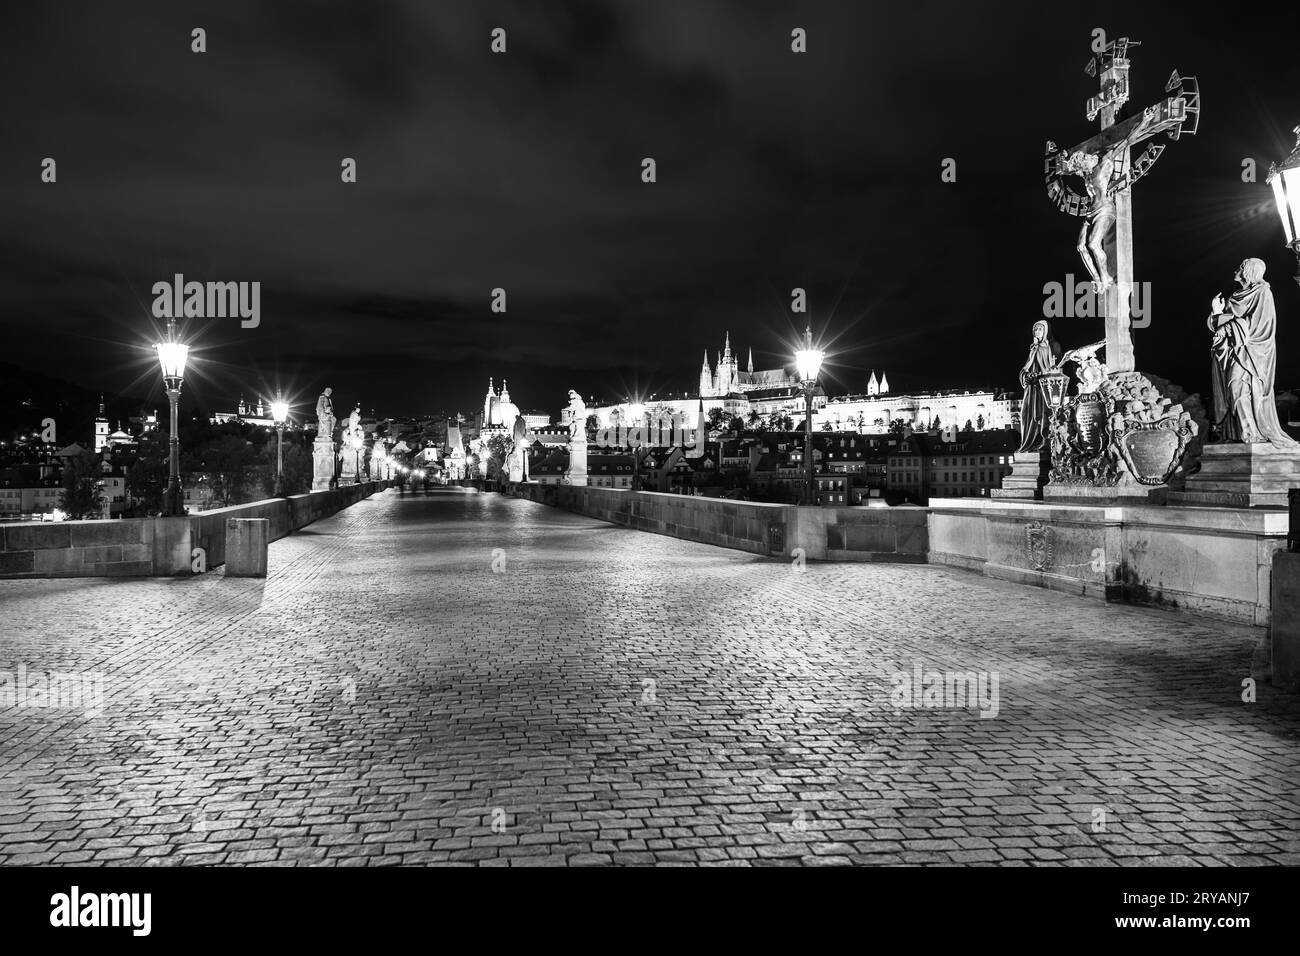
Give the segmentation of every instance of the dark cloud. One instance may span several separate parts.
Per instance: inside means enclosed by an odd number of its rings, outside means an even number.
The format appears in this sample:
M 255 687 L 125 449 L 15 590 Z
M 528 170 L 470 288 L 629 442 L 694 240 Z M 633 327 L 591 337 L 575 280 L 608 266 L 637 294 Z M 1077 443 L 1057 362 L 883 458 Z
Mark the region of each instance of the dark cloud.
M 787 313 L 791 286 L 808 288 L 815 324 L 835 341 L 831 373 L 840 387 L 860 389 L 868 368 L 887 368 L 893 386 L 1011 384 L 1032 322 L 1041 315 L 1042 283 L 1082 271 L 1073 251 L 1076 223 L 1050 207 L 1040 182 L 1043 141 L 1075 142 L 1093 131 L 1081 112 L 1096 83 L 1081 72 L 1094 26 L 1145 41 L 1133 54 L 1134 108 L 1158 99 L 1171 69 L 1198 74 L 1207 103 L 1200 136 L 1174 144 L 1136 191 L 1138 277 L 1154 283 L 1152 328 L 1136 333 L 1139 366 L 1201 390 L 1207 385 L 1202 315 L 1241 257 L 1265 257 L 1280 301 L 1280 383 L 1300 381 L 1290 316 L 1300 308 L 1291 261 L 1263 186 L 1240 182 L 1241 159 L 1283 156 L 1300 113 L 1292 16 L 1225 10 L 1217 23 L 1180 5 L 902 4 L 687 2 L 412 3 L 24 4 L 9 8 L 0 47 L 5 122 L 0 137 L 0 326 L 8 358 L 111 390 L 147 381 L 150 285 L 173 275 L 263 282 L 263 326 L 203 323 L 193 397 L 210 404 L 278 382 L 306 396 L 327 382 L 348 402 L 398 413 L 474 408 L 490 375 L 509 378 L 518 403 L 557 409 L 568 387 L 604 395 L 692 386 L 703 348 L 717 349 L 725 330 L 763 366 L 782 362 L 799 322 Z M 1099 321 L 1063 320 L 1057 334 L 1069 345 L 1101 338 Z M 42 157 L 58 158 L 58 185 L 37 182 Z M 808 29 L 809 54 L 788 52 L 792 27 Z M 342 157 L 358 159 L 359 184 L 338 182 Z M 188 52 L 192 27 L 208 29 L 208 54 Z M 508 54 L 489 53 L 492 27 L 508 30 Z M 659 183 L 640 183 L 642 157 L 659 161 Z M 940 183 L 939 162 L 957 158 L 958 183 Z M 509 313 L 489 312 L 494 287 L 507 288 Z

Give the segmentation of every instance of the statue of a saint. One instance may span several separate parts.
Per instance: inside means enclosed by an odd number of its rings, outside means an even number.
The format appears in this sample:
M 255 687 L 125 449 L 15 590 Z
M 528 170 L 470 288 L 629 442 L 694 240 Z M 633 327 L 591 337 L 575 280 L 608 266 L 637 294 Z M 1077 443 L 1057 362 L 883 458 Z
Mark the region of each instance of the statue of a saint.
M 1221 293 L 1215 297 L 1207 324 L 1213 334 L 1211 342 L 1215 427 L 1218 442 L 1269 443 L 1278 447 L 1295 448 L 1298 444 L 1282 430 L 1277 414 L 1274 396 L 1276 310 L 1269 283 L 1264 281 L 1265 263 L 1256 257 L 1243 261 L 1233 277 L 1239 288 L 1226 299 Z
M 318 438 L 332 438 L 336 422 L 331 399 L 332 388 L 326 387 L 317 402 L 316 413 L 318 418 L 317 433 Z
M 360 408 L 359 403 L 351 413 L 343 428 L 343 442 L 354 449 L 360 446 L 364 439 L 364 434 L 360 424 Z
M 568 391 L 569 403 L 564 411 L 564 415 L 569 427 L 570 441 L 586 438 L 586 425 L 587 413 L 585 404 L 578 393 L 572 389 Z
M 1019 381 L 1024 390 L 1020 414 L 1022 442 L 1018 452 L 1037 452 L 1046 447 L 1048 441 L 1049 411 L 1046 400 L 1038 383 L 1039 378 L 1043 373 L 1056 368 L 1061 352 L 1060 344 L 1051 336 L 1048 322 L 1040 320 L 1033 325 L 1033 340 L 1026 360 L 1019 374 Z

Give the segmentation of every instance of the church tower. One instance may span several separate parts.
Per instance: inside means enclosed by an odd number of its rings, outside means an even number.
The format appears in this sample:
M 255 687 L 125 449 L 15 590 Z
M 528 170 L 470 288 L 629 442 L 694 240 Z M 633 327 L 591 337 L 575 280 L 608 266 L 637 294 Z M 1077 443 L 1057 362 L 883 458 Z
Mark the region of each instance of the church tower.
M 883 395 L 889 393 L 889 386 L 885 375 L 882 371 L 879 387 L 879 393 Z
M 98 453 L 103 451 L 108 446 L 109 426 L 105 414 L 103 395 L 101 392 L 101 397 L 98 414 L 94 421 L 94 451 Z
M 751 376 L 754 372 L 753 358 L 752 351 L 752 347 L 750 347 L 748 351 L 748 356 L 747 371 Z
M 879 386 L 873 369 L 872 371 L 867 386 L 867 396 L 875 396 L 879 394 Z
M 704 349 L 703 362 L 700 374 L 699 389 L 699 393 L 701 397 L 713 397 L 714 393 L 714 386 L 713 375 L 709 365 L 707 354 L 707 349 Z
M 492 406 L 497 399 L 493 385 L 493 380 L 490 376 L 488 389 L 484 401 L 482 427 L 486 427 L 491 421 Z
M 725 396 L 735 390 L 737 382 L 737 364 L 731 350 L 728 331 L 726 335 L 723 353 L 719 360 L 717 390 L 719 395 Z

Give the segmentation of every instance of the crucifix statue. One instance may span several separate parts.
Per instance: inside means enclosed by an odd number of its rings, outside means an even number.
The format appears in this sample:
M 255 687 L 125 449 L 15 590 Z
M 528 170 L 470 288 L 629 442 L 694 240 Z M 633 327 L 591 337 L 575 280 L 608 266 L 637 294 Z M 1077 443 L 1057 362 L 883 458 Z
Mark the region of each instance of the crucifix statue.
M 1100 132 L 1079 144 L 1063 150 L 1048 140 L 1044 168 L 1048 194 L 1060 210 L 1084 218 L 1077 247 L 1097 293 L 1101 295 L 1106 326 L 1106 367 L 1111 372 L 1131 371 L 1135 369 L 1131 331 L 1131 296 L 1133 288 L 1132 185 L 1147 172 L 1166 146 L 1150 142 L 1135 159 L 1131 149 L 1165 131 L 1171 140 L 1196 133 L 1200 109 L 1199 89 L 1194 77 L 1180 77 L 1175 70 L 1166 86 L 1167 98 L 1123 120 L 1119 111 L 1129 98 L 1127 49 L 1140 43 L 1123 37 L 1109 43 L 1089 61 L 1085 72 L 1100 79 L 1100 94 L 1089 99 L 1085 110 L 1088 120 L 1100 119 Z M 1082 193 L 1066 183 L 1066 176 L 1082 179 Z

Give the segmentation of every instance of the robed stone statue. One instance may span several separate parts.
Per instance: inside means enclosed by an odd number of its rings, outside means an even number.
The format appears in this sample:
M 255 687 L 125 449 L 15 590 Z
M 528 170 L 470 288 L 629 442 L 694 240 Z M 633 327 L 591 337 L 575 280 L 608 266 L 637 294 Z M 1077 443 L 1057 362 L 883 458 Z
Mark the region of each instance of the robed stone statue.
M 326 387 L 318 399 L 316 413 L 318 418 L 317 433 L 318 438 L 332 438 L 336 422 L 332 404 L 332 388 Z
M 1226 299 L 1222 294 L 1215 297 L 1207 324 L 1213 334 L 1211 343 L 1215 428 L 1218 442 L 1268 443 L 1278 447 L 1300 448 L 1281 428 L 1274 399 L 1276 310 L 1270 286 L 1264 279 L 1265 263 L 1256 257 L 1242 262 L 1234 276 L 1238 289 Z
M 587 413 L 585 404 L 580 396 L 576 391 L 571 389 L 569 393 L 569 404 L 564 410 L 569 429 L 571 441 L 585 440 L 586 434 L 586 425 Z
M 1033 325 L 1033 338 L 1027 358 L 1019 374 L 1019 380 L 1024 392 L 1021 406 L 1020 419 L 1022 442 L 1018 452 L 1038 452 L 1048 445 L 1050 411 L 1038 382 L 1042 374 L 1056 367 L 1061 354 L 1060 344 L 1051 336 L 1048 322 L 1040 320 Z

